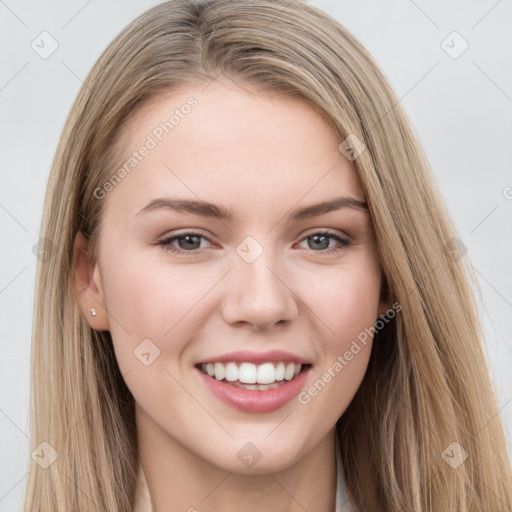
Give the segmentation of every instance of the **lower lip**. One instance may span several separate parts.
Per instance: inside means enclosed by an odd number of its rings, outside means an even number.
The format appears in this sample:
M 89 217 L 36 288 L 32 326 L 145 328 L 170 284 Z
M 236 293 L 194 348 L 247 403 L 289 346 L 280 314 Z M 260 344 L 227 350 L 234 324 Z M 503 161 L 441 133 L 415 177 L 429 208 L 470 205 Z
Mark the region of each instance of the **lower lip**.
M 310 367 L 308 367 L 297 375 L 293 380 L 287 381 L 276 388 L 261 391 L 244 389 L 236 386 L 219 381 L 214 378 L 209 376 L 200 370 L 196 369 L 209 389 L 219 400 L 228 405 L 243 412 L 254 413 L 266 413 L 274 411 L 282 407 L 298 395 L 304 385 L 306 379 L 306 375 Z

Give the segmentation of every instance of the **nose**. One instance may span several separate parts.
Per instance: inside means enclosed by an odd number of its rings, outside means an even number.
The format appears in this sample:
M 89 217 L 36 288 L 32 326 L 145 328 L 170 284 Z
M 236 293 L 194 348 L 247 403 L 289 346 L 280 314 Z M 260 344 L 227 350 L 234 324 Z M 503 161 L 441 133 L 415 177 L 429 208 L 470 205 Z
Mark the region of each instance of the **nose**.
M 292 289 L 291 284 L 286 282 L 283 273 L 274 269 L 275 265 L 267 256 L 265 251 L 256 261 L 249 263 L 242 260 L 237 261 L 235 270 L 229 274 L 229 282 L 223 304 L 222 313 L 226 322 L 232 325 L 248 324 L 259 330 L 267 330 L 276 324 L 289 322 L 298 317 L 297 297 Z

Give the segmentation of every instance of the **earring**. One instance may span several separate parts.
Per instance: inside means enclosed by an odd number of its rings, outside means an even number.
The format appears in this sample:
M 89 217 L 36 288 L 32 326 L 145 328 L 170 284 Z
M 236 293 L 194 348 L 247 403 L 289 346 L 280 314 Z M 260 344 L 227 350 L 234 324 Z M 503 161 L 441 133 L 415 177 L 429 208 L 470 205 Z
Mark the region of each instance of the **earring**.
M 91 308 L 91 316 L 94 316 L 92 317 L 96 316 L 96 312 L 94 308 Z

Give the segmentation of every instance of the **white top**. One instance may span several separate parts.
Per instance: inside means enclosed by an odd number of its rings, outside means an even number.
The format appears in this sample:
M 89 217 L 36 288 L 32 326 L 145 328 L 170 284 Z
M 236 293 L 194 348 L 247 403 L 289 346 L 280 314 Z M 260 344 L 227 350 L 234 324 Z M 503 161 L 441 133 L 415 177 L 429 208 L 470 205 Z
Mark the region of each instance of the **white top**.
M 352 505 L 350 500 L 347 495 L 344 483 L 344 475 L 341 457 L 341 453 L 339 439 L 339 435 L 337 430 L 335 435 L 336 441 L 336 457 L 337 479 L 336 501 L 336 505 L 335 512 L 354 512 L 354 509 Z
M 355 512 L 346 493 L 344 482 L 344 478 L 338 434 L 336 432 L 336 457 L 337 479 L 336 502 L 336 507 L 335 512 Z M 139 482 L 134 503 L 133 512 L 153 512 L 150 495 L 144 473 L 141 464 L 139 464 L 138 478 Z

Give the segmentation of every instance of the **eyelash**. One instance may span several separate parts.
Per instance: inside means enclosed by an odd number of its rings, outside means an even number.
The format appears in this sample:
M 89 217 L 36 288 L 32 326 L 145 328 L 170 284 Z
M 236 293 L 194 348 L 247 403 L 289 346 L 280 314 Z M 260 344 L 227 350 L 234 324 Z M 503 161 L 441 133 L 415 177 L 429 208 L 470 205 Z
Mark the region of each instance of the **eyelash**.
M 197 232 L 187 231 L 166 238 L 157 243 L 157 245 L 163 246 L 164 250 L 174 253 L 183 254 L 189 256 L 196 256 L 201 249 L 196 249 L 189 251 L 182 250 L 171 246 L 172 242 L 190 235 L 209 240 L 205 235 Z M 325 236 L 329 238 L 338 241 L 340 245 L 317 251 L 309 249 L 309 252 L 316 254 L 330 254 L 351 247 L 352 242 L 330 231 L 319 231 L 311 234 L 302 239 L 301 242 L 318 235 Z

